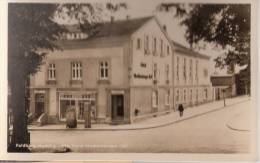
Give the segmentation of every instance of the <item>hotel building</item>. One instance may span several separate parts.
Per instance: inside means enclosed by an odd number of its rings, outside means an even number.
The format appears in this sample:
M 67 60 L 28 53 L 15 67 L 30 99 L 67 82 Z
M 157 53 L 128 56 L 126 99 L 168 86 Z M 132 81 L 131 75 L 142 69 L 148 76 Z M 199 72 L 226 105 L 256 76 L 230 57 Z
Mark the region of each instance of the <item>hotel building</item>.
M 173 84 L 173 45 L 162 25 L 153 17 L 146 17 L 144 18 L 113 21 L 105 23 L 98 28 L 94 35 L 87 36 L 79 31 L 69 33 L 65 35 L 66 39 L 60 40 L 59 44 L 63 50 L 59 51 L 49 52 L 38 72 L 30 78 L 30 112 L 36 119 L 45 112 L 48 118 L 48 123 L 57 123 L 65 121 L 66 110 L 73 107 L 76 111 L 77 121 L 84 121 L 84 103 L 88 102 L 92 110 L 92 118 L 95 123 L 130 123 L 144 117 L 150 116 L 154 116 L 168 112 L 174 109 Z M 182 87 L 179 83 L 176 87 Z M 182 58 L 180 57 L 180 63 Z

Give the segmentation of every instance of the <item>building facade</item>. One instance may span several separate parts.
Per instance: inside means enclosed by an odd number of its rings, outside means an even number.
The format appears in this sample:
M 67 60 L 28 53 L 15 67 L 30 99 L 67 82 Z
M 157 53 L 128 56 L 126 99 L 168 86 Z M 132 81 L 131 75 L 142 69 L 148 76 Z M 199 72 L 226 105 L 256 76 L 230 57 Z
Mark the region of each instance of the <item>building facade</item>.
M 233 74 L 231 75 L 215 75 L 211 76 L 211 80 L 214 91 L 214 99 L 217 100 L 221 100 L 221 99 L 233 97 L 237 95 L 236 85 L 236 81 L 235 74 L 233 76 Z
M 91 108 L 93 121 L 97 123 L 130 123 L 145 116 L 152 116 L 168 112 L 174 108 L 173 103 L 173 73 L 172 58 L 173 54 L 171 41 L 156 18 L 150 17 L 145 18 L 117 21 L 108 22 L 99 27 L 94 35 L 87 36 L 79 34 L 72 37 L 72 35 L 64 35 L 66 39 L 59 41 L 59 45 L 64 49 L 61 51 L 55 51 L 48 54 L 38 73 L 30 77 L 30 113 L 37 119 L 41 114 L 46 114 L 48 118 L 48 123 L 57 123 L 66 121 L 66 110 L 70 108 L 75 109 L 78 122 L 84 121 L 84 103 L 88 103 Z
M 181 45 L 173 41 L 174 53 L 173 61 L 174 69 L 173 73 L 174 79 L 173 77 L 174 85 L 174 102 L 175 110 L 180 103 L 187 107 L 211 101 L 213 100 L 213 92 L 212 85 L 210 79 L 209 69 L 210 65 L 210 57 L 196 52 Z

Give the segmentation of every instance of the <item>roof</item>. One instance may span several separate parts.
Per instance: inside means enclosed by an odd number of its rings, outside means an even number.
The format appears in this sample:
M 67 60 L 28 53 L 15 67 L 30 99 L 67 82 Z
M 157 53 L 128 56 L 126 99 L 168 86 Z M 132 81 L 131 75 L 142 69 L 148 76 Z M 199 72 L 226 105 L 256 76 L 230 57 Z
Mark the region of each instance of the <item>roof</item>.
M 211 76 L 210 81 L 211 79 L 212 85 L 213 86 L 229 86 L 235 83 L 235 79 L 234 76 L 226 75 L 224 76 Z
M 58 41 L 58 45 L 59 45 L 65 49 L 73 49 L 80 48 L 95 47 L 101 44 L 96 44 L 99 43 L 108 44 L 115 45 L 115 46 L 123 43 L 124 40 L 126 40 L 126 36 L 128 36 L 135 32 L 137 30 L 148 21 L 154 17 L 150 16 L 149 17 L 145 17 L 133 19 L 121 20 L 116 20 L 112 22 L 106 22 L 98 26 L 95 30 L 94 34 L 91 34 L 87 39 L 75 40 L 62 40 Z M 65 27 L 67 28 L 67 30 L 71 32 L 76 32 L 80 31 L 80 30 L 79 26 L 75 25 L 69 25 Z
M 116 36 L 129 35 L 136 31 L 138 29 L 149 20 L 154 17 L 148 16 L 150 17 L 137 18 L 135 19 L 119 20 L 111 22 L 107 22 L 97 28 L 97 32 L 92 37 L 96 38 L 101 37 L 107 37 Z
M 185 46 L 173 41 L 172 42 L 172 43 L 174 47 L 174 51 L 184 55 L 195 57 L 207 59 L 210 59 L 210 56 L 203 54 L 201 54 L 189 48 L 185 47 Z

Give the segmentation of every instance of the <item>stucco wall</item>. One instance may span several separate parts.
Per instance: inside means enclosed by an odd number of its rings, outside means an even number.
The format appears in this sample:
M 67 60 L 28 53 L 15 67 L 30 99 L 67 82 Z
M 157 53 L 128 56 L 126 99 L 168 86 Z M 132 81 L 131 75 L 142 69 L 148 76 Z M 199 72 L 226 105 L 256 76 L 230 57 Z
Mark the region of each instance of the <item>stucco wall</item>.
M 155 19 L 152 19 L 145 24 L 137 31 L 133 34 L 131 38 L 133 43 L 132 70 L 131 77 L 132 75 L 131 81 L 131 85 L 136 86 L 144 86 L 151 85 L 153 84 L 153 80 L 152 78 L 146 79 L 140 78 L 136 78 L 135 79 L 134 74 L 146 75 L 153 75 L 153 63 L 157 63 L 158 71 L 159 71 L 157 81 L 158 81 L 158 85 L 164 85 L 166 84 L 165 65 L 168 64 L 169 66 L 169 70 L 173 69 L 172 68 L 172 49 L 169 42 L 159 26 Z M 144 53 L 144 44 L 145 36 L 149 36 L 149 53 L 147 54 Z M 160 54 L 160 41 L 162 38 L 164 46 L 164 52 L 162 57 Z M 157 48 L 156 53 L 153 54 L 153 41 L 155 37 L 157 40 Z M 137 39 L 141 39 L 141 48 L 137 50 Z M 170 72 L 169 74 L 169 82 L 171 85 L 172 81 L 172 77 Z M 169 54 L 167 54 L 167 46 L 169 46 Z M 147 65 L 142 67 L 141 64 Z

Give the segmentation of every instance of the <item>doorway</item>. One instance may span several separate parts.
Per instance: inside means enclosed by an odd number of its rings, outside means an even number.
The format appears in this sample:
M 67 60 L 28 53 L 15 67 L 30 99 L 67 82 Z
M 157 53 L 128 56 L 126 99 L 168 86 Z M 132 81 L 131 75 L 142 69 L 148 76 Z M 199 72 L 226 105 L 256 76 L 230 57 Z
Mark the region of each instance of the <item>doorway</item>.
M 45 108 L 45 94 L 43 93 L 36 93 L 35 96 L 35 118 L 38 119 L 40 117 L 43 112 L 44 114 Z
M 112 107 L 111 105 L 112 111 L 112 120 L 123 120 L 124 118 L 124 95 L 113 95 L 112 94 L 111 99 L 112 103 L 111 101 Z

